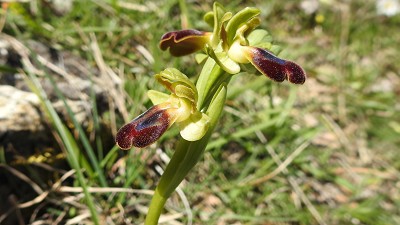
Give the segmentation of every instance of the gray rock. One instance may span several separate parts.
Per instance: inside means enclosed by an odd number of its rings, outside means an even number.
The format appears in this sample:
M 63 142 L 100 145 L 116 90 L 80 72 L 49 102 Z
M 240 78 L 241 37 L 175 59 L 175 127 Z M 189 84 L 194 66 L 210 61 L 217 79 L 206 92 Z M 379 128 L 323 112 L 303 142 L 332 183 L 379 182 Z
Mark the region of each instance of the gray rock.
M 67 112 L 64 102 L 59 99 L 54 86 L 49 80 L 47 76 L 39 75 L 40 71 L 46 71 L 55 81 L 58 88 L 65 98 L 68 105 L 74 113 L 75 118 L 85 129 L 93 127 L 93 119 L 92 112 L 93 108 L 92 95 L 94 93 L 99 114 L 109 110 L 108 100 L 110 97 L 108 91 L 100 85 L 91 82 L 89 77 L 95 77 L 99 73 L 97 68 L 92 67 L 83 59 L 74 55 L 67 51 L 63 50 L 59 51 L 44 44 L 36 41 L 25 41 L 26 48 L 18 46 L 17 40 L 7 37 L 0 36 L 0 61 L 5 69 L 0 71 L 0 147 L 6 148 L 6 152 L 14 152 L 26 156 L 31 154 L 38 149 L 49 148 L 58 148 L 58 144 L 54 138 L 54 131 L 51 130 L 51 125 L 46 114 L 42 110 L 41 102 L 35 93 L 31 92 L 26 83 L 23 75 L 19 73 L 19 69 L 26 69 L 26 63 L 27 55 L 23 50 L 30 49 L 35 55 L 29 55 L 30 65 L 34 71 L 38 73 L 37 78 L 56 111 L 65 124 L 69 127 L 73 128 L 73 123 Z M 42 57 L 48 62 L 56 66 L 61 72 L 57 73 L 50 69 L 46 68 L 42 65 L 37 65 L 39 60 L 30 57 Z M 109 128 L 103 132 L 108 134 L 108 138 L 112 138 Z
M 0 85 L 0 136 L 3 136 L 7 132 L 23 131 L 36 132 L 41 132 L 44 128 L 41 121 L 42 116 L 39 110 L 40 104 L 39 98 L 35 94 L 31 92 L 22 91 L 12 86 L 6 85 Z

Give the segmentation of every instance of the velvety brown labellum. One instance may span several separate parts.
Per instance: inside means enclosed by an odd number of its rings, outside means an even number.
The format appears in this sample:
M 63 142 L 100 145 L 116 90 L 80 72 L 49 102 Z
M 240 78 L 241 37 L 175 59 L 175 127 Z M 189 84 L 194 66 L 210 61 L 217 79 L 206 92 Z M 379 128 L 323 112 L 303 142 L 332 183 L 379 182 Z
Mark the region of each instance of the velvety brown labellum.
M 286 78 L 290 82 L 296 84 L 303 84 L 306 79 L 306 75 L 304 70 L 297 64 L 291 61 L 285 60 L 277 57 L 268 51 L 260 48 L 248 47 L 246 52 L 249 57 L 248 58 L 253 65 L 262 73 L 267 76 L 271 79 L 278 82 L 283 82 Z
M 160 138 L 161 135 L 169 128 L 170 124 L 170 116 L 167 111 L 169 109 L 161 109 L 157 104 L 133 120 L 129 123 L 120 128 L 116 136 L 116 142 L 118 146 L 122 149 L 129 149 L 133 146 L 140 148 L 145 147 L 153 143 Z
M 160 42 L 160 48 L 163 50 L 167 50 L 169 47 L 170 54 L 174 56 L 180 56 L 187 55 L 193 53 L 202 49 L 209 40 L 210 33 L 191 29 L 187 30 L 184 30 L 169 32 L 163 35 Z

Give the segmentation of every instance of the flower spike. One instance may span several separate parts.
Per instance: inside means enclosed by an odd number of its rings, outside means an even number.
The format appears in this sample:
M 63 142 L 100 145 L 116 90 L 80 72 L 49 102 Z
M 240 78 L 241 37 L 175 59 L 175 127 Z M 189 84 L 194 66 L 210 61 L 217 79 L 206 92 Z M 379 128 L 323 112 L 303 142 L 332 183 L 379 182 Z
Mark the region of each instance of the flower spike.
M 225 104 L 227 93 L 227 86 L 232 76 L 248 68 L 245 64 L 250 65 L 274 81 L 281 82 L 285 80 L 295 84 L 303 84 L 306 79 L 305 71 L 297 64 L 291 61 L 279 58 L 274 55 L 280 52 L 279 46 L 273 44 L 271 35 L 265 30 L 257 29 L 261 22 L 260 10 L 249 6 L 235 14 L 226 10 L 221 4 L 215 2 L 212 11 L 207 13 L 204 17 L 205 22 L 213 28 L 211 33 L 192 29 L 169 32 L 162 36 L 159 45 L 162 51 L 168 51 L 173 56 L 182 56 L 201 51 L 195 58 L 198 63 L 205 63 L 195 83 L 184 74 L 175 68 L 168 68 L 155 75 L 155 79 L 166 89 L 170 92 L 169 94 L 154 90 L 149 90 L 147 94 L 154 106 L 121 128 L 118 132 L 116 138 L 117 145 L 124 150 L 133 147 L 143 148 L 157 141 L 174 123 L 177 127 L 181 137 L 174 154 L 161 177 L 151 201 L 145 223 L 147 225 L 153 225 L 157 223 L 166 201 L 171 195 L 188 173 L 196 164 L 204 153 L 209 141 L 213 137 L 212 133 L 220 119 Z
M 210 40 L 212 33 L 200 31 L 192 29 L 184 30 L 169 32 L 163 35 L 160 42 L 160 48 L 164 51 L 169 48 L 170 54 L 174 56 L 182 56 L 190 54 L 200 50 L 204 48 L 205 46 Z

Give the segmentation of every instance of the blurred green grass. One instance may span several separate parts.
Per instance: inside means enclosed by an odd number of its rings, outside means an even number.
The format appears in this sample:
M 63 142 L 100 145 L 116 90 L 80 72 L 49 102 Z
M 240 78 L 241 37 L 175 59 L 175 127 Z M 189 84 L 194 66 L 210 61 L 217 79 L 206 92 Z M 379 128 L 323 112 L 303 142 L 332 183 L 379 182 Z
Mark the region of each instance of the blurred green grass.
M 377 15 L 374 1 L 325 1 L 314 14 L 306 14 L 300 6 L 300 1 L 222 1 L 229 10 L 237 11 L 246 6 L 254 6 L 261 9 L 262 27 L 270 31 L 275 40 L 283 49 L 279 56 L 296 61 L 304 67 L 309 77 L 304 86 L 294 87 L 286 83 L 278 84 L 259 76 L 243 74 L 234 77 L 230 88 L 225 113 L 205 156 L 190 174 L 182 187 L 190 205 L 194 224 L 400 224 L 400 218 L 400 158 L 399 154 L 400 116 L 399 99 L 400 91 L 399 16 L 385 17 Z M 209 29 L 201 19 L 204 12 L 211 10 L 212 1 L 192 1 L 187 3 L 188 15 L 182 15 L 178 0 L 158 1 L 110 1 L 75 1 L 72 11 L 59 17 L 41 1 L 32 1 L 39 5 L 37 13 L 31 13 L 29 4 L 22 3 L 10 8 L 3 32 L 21 40 L 36 39 L 60 49 L 66 49 L 96 64 L 90 45 L 94 34 L 105 62 L 118 74 L 124 73 L 124 87 L 129 98 L 125 99 L 130 118 L 134 118 L 151 104 L 144 93 L 149 89 L 157 86 L 151 76 L 167 67 L 176 67 L 192 77 L 201 69 L 195 64 L 192 56 L 176 59 L 158 49 L 158 41 L 163 33 L 182 28 L 182 17 L 186 17 L 194 29 Z M 153 146 L 147 149 L 125 152 L 106 149 L 104 161 L 98 158 L 109 187 L 124 187 L 138 189 L 153 189 L 159 177 L 153 165 L 163 164 Z M 143 221 L 150 196 L 142 194 L 122 193 L 94 193 L 94 204 L 103 212 L 98 216 L 122 224 L 138 224 Z M 41 217 L 54 220 L 64 212 L 63 222 L 83 213 L 81 208 L 71 204 L 60 207 L 49 203 L 41 212 Z M 188 219 L 181 198 L 176 194 L 167 204 L 166 214 L 183 214 L 176 220 L 184 224 Z M 267 176 L 303 144 L 308 144 L 281 172 L 261 182 L 253 182 L 258 179 Z M 171 157 L 176 131 L 172 130 L 160 142 L 160 147 Z M 99 181 L 88 174 L 92 167 L 88 165 L 85 175 L 90 187 L 102 186 Z M 115 122 L 119 128 L 125 121 L 119 116 Z M 99 117 L 109 121 L 109 113 Z M 80 187 L 79 181 L 73 180 L 74 187 Z M 85 139 L 78 138 L 77 143 Z M 56 194 L 53 198 L 62 197 Z

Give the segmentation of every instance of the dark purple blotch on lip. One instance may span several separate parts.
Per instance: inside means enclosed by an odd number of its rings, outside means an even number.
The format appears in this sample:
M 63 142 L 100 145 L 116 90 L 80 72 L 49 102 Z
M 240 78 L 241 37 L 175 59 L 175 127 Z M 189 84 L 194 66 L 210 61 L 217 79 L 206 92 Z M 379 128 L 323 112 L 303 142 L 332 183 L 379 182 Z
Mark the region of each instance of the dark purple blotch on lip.
M 297 64 L 291 61 L 285 60 L 277 57 L 268 51 L 260 48 L 249 47 L 248 53 L 250 62 L 262 73 L 267 76 L 271 79 L 278 82 L 282 82 L 287 79 L 290 82 L 296 84 L 303 84 L 306 79 L 306 75 L 304 70 Z
M 171 55 L 176 56 L 181 56 L 193 53 L 202 49 L 209 40 L 210 33 L 196 30 L 192 29 L 187 30 L 173 31 L 165 34 L 161 37 L 160 48 L 164 51 L 169 48 Z
M 122 149 L 129 149 L 133 147 L 143 148 L 153 143 L 158 140 L 165 131 L 169 128 L 170 124 L 170 117 L 167 111 L 169 109 L 160 109 L 160 106 L 155 105 L 129 123 L 120 128 L 116 136 L 116 142 L 118 146 Z

